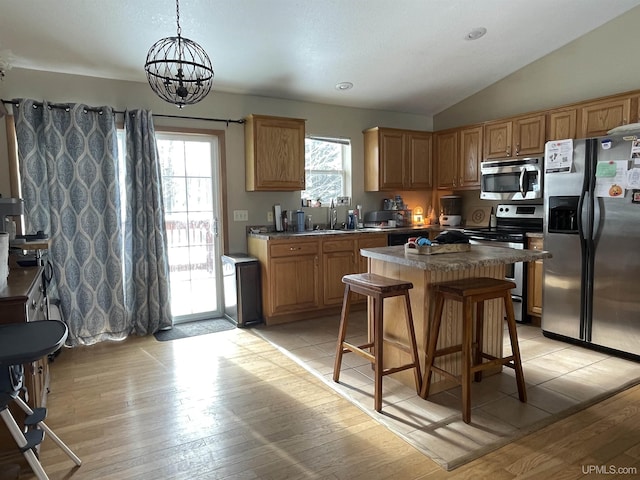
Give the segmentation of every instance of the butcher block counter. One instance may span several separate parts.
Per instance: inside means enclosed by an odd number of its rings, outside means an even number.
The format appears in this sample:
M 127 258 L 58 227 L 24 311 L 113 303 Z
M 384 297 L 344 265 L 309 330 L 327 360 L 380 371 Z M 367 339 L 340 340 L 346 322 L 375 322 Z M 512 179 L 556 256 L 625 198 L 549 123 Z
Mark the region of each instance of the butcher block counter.
M 365 248 L 359 253 L 368 260 L 368 271 L 391 278 L 412 282 L 414 287 L 410 292 L 410 297 L 421 367 L 424 371 L 426 346 L 430 337 L 429 324 L 434 305 L 431 284 L 466 278 L 483 277 L 504 278 L 507 264 L 532 261 L 551 257 L 550 252 L 535 250 L 519 250 L 500 247 L 471 245 L 469 251 L 427 255 L 406 253 L 403 246 Z M 504 321 L 503 304 L 501 298 L 484 302 L 484 315 L 483 350 L 491 355 L 502 357 Z M 445 301 L 438 349 L 461 343 L 462 305 L 458 302 Z M 399 297 L 385 299 L 384 316 L 384 330 L 386 338 L 405 341 L 406 331 L 404 324 L 404 303 Z M 460 353 L 436 359 L 436 365 L 453 373 L 460 374 Z M 406 353 L 394 348 L 384 348 L 384 366 L 407 363 Z M 454 382 L 434 373 L 432 380 L 431 392 L 437 392 L 454 386 Z M 415 386 L 412 371 L 403 371 L 392 376 L 410 386 Z M 499 365 L 494 373 L 501 370 Z

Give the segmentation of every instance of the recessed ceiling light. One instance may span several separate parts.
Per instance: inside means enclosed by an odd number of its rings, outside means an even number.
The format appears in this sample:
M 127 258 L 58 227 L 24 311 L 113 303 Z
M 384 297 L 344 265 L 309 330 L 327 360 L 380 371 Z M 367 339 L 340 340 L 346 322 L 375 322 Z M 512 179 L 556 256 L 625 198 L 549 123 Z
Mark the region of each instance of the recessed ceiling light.
M 475 28 L 468 33 L 465 37 L 465 39 L 470 41 L 472 40 L 476 40 L 482 37 L 487 33 L 487 29 L 483 27 L 478 27 L 480 28 Z
M 335 85 L 336 90 L 343 91 L 350 90 L 352 87 L 353 89 L 353 83 L 349 82 L 340 82 Z

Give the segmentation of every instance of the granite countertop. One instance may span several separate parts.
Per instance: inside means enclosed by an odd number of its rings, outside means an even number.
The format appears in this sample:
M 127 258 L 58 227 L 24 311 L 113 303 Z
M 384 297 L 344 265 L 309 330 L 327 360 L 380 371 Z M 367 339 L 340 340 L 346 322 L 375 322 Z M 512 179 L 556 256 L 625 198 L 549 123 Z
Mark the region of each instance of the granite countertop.
M 404 246 L 393 246 L 361 249 L 361 255 L 373 259 L 407 266 L 429 271 L 443 271 L 447 272 L 472 268 L 478 266 L 485 266 L 514 263 L 523 261 L 527 262 L 551 257 L 550 252 L 538 250 L 520 250 L 502 247 L 471 245 L 471 250 L 464 252 L 458 252 L 429 255 L 422 255 L 404 252 Z
M 356 229 L 352 230 L 341 229 L 335 230 L 323 229 L 301 232 L 277 232 L 273 231 L 269 232 L 249 232 L 248 236 L 265 240 L 284 239 L 288 240 L 306 238 L 317 236 L 340 235 L 365 234 L 374 233 L 381 234 L 410 233 L 415 232 L 416 234 L 427 231 L 440 231 L 443 229 L 438 225 L 426 225 L 422 226 L 400 227 L 390 227 L 384 228 L 380 227 Z

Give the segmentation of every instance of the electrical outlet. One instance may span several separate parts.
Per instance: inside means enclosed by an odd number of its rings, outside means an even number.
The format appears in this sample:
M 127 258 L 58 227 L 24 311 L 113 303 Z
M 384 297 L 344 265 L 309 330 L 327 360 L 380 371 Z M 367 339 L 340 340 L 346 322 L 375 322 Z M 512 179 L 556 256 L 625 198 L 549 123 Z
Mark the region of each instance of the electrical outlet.
M 351 198 L 347 196 L 338 196 L 336 200 L 336 204 L 338 205 L 345 206 L 350 206 L 351 204 Z
M 248 221 L 248 211 L 246 210 L 235 210 L 234 209 L 233 214 L 234 221 L 239 222 L 244 221 Z
M 272 211 L 268 211 L 267 214 L 267 222 L 273 222 L 274 220 L 273 216 L 273 212 Z

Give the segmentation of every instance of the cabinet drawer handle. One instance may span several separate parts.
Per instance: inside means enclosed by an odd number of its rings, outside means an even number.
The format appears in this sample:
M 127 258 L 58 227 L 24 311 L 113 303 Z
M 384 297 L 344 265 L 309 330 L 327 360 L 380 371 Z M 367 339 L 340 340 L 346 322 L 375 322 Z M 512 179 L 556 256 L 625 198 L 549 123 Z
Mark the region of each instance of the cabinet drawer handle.
M 301 250 L 301 247 L 290 247 L 289 250 L 292 251 Z

